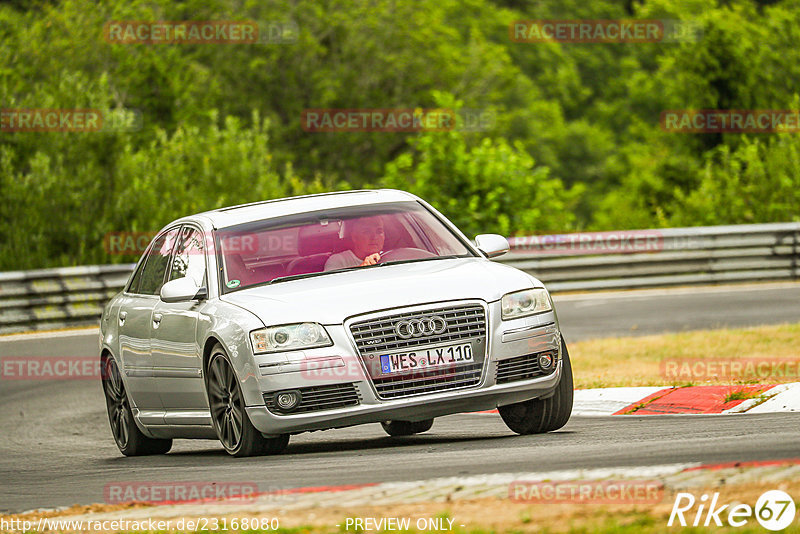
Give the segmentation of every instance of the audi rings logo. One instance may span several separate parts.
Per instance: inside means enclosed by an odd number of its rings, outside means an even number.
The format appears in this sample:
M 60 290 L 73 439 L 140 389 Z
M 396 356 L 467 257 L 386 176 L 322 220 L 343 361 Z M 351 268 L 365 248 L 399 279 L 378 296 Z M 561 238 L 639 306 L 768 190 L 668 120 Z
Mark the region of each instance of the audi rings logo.
M 408 339 L 414 337 L 420 337 L 444 333 L 447 328 L 447 323 L 442 317 L 436 316 L 424 317 L 418 319 L 406 320 L 396 323 L 394 330 L 397 335 L 403 339 Z

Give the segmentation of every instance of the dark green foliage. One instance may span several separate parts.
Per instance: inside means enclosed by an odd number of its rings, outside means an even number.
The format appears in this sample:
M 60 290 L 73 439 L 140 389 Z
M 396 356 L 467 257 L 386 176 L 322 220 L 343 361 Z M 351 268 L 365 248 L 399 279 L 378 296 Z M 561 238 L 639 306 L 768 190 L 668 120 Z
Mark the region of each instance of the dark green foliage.
M 468 233 L 495 232 L 511 235 L 579 230 L 800 220 L 800 142 L 794 134 L 692 134 L 663 132 L 658 117 L 664 109 L 711 108 L 797 109 L 800 66 L 800 1 L 733 0 L 711 4 L 705 0 L 602 0 L 598 2 L 505 0 L 267 0 L 118 0 L 102 1 L 0 2 L 0 104 L 1 108 L 134 109 L 141 113 L 141 127 L 132 131 L 70 132 L 0 132 L 0 270 L 134 260 L 104 252 L 103 236 L 112 231 L 152 232 L 178 216 L 227 205 L 289 195 L 369 186 L 405 188 L 429 200 Z M 700 25 L 704 37 L 697 42 L 629 44 L 511 43 L 507 27 L 517 19 L 684 19 Z M 297 23 L 297 40 L 286 44 L 109 44 L 103 37 L 103 25 L 112 20 L 247 20 Z M 308 108 L 435 108 L 491 110 L 496 120 L 483 131 L 312 133 L 301 129 L 301 113 Z

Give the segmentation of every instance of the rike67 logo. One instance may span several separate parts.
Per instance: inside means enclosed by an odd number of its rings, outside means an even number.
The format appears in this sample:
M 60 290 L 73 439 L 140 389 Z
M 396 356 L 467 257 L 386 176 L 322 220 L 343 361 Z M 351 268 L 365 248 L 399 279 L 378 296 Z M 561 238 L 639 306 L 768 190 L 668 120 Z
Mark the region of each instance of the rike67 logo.
M 796 511 L 794 501 L 786 492 L 779 490 L 771 490 L 762 494 L 758 499 L 754 508 L 746 504 L 739 503 L 719 505 L 719 493 L 715 493 L 710 497 L 705 493 L 697 500 L 693 494 L 681 492 L 677 494 L 667 525 L 694 526 L 722 526 L 725 521 L 730 527 L 743 527 L 754 517 L 765 530 L 778 531 L 787 528 L 794 520 Z

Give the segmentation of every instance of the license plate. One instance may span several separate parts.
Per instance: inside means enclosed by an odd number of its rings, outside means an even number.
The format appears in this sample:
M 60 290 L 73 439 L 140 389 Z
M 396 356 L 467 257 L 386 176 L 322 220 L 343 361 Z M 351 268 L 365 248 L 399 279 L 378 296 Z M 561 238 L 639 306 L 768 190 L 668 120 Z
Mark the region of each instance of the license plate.
M 433 369 L 473 362 L 474 361 L 471 343 L 464 343 L 455 345 L 422 349 L 384 355 L 380 355 L 381 367 L 381 374 L 390 374 L 423 369 Z

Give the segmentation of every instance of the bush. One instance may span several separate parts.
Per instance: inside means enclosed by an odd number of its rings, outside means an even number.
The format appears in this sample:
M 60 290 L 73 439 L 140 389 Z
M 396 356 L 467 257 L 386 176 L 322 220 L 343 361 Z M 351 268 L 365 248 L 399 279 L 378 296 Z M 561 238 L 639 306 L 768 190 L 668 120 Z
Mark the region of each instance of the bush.
M 291 166 L 275 170 L 268 144 L 267 123 L 254 115 L 252 126 L 245 127 L 235 117 L 227 117 L 222 128 L 216 126 L 216 115 L 212 114 L 212 126 L 205 128 L 194 126 L 180 127 L 171 135 L 159 128 L 149 145 L 137 150 L 130 142 L 119 141 L 119 149 L 110 155 L 111 173 L 98 161 L 96 153 L 87 151 L 85 161 L 79 165 L 68 165 L 64 155 L 49 156 L 43 149 L 14 165 L 14 150 L 5 146 L 0 154 L 0 187 L 5 201 L 0 207 L 0 244 L 6 253 L 0 256 L 0 269 L 23 269 L 62 265 L 134 261 L 132 257 L 108 256 L 103 247 L 103 236 L 109 232 L 153 232 L 177 217 L 239 203 L 323 191 L 327 189 L 319 180 L 304 182 L 294 175 Z
M 800 221 L 800 141 L 794 134 L 781 134 L 777 138 L 766 141 L 746 139 L 733 153 L 727 146 L 722 146 L 708 156 L 708 160 L 699 177 L 699 187 L 687 194 L 679 194 L 677 200 L 682 206 L 670 219 L 671 225 L 706 225 Z
M 475 146 L 469 147 L 462 132 L 425 132 L 410 141 L 411 149 L 388 164 L 381 185 L 385 187 L 407 190 L 425 199 L 450 219 L 470 237 L 480 233 L 496 233 L 506 236 L 561 231 L 573 227 L 575 219 L 571 206 L 579 193 L 580 186 L 567 191 L 559 179 L 550 177 L 548 168 L 534 166 L 533 158 L 517 143 L 511 144 L 502 138 L 496 139 L 482 138 Z

